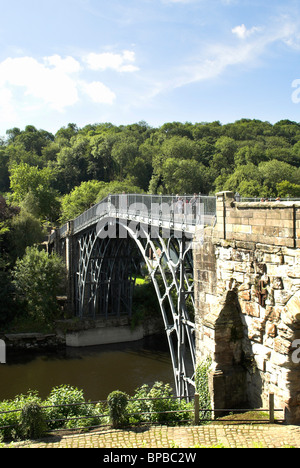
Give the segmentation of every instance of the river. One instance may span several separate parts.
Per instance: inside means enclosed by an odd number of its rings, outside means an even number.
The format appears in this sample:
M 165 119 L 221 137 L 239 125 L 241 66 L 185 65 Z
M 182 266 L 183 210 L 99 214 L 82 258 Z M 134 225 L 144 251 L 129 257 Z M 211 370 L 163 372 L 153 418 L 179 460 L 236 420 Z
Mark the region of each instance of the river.
M 83 390 L 85 399 L 95 401 L 106 399 L 111 391 L 120 390 L 132 395 L 137 388 L 145 383 L 151 385 L 158 381 L 169 383 L 174 389 L 174 380 L 171 359 L 165 335 L 147 337 L 140 341 L 132 343 L 124 343 L 83 348 L 68 348 L 64 351 L 38 354 L 34 353 L 22 353 L 22 355 L 8 355 L 6 364 L 0 364 L 0 400 L 12 399 L 17 395 L 25 393 L 29 390 L 37 390 L 42 399 L 46 399 L 53 387 L 64 384 L 68 384 Z

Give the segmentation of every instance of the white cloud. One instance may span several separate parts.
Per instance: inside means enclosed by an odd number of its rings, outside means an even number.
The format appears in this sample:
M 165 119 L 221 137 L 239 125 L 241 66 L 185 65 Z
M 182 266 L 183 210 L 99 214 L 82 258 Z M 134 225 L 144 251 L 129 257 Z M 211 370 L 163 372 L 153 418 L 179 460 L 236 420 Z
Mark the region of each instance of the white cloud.
M 53 67 L 62 72 L 69 74 L 79 72 L 82 68 L 79 62 L 72 57 L 69 56 L 64 59 L 63 59 L 58 55 L 57 54 L 52 56 L 44 58 L 44 63 L 48 65 Z
M 39 62 L 35 59 L 31 57 L 9 58 L 0 63 L 0 89 L 8 91 L 13 94 L 16 87 L 24 89 L 24 97 L 30 97 L 41 101 L 58 111 L 62 111 L 66 107 L 75 104 L 79 99 L 76 81 L 71 76 L 74 72 L 79 70 L 80 64 L 70 57 L 62 59 L 58 56 L 54 56 L 43 59 L 43 62 Z
M 100 82 L 96 82 L 88 83 L 82 82 L 81 85 L 83 92 L 87 94 L 90 97 L 93 102 L 98 103 L 109 104 L 113 104 L 116 98 L 116 94 L 110 90 L 107 86 Z
M 109 52 L 99 54 L 93 53 L 88 54 L 84 59 L 88 66 L 91 70 L 99 70 L 104 71 L 108 69 L 111 69 L 118 72 L 134 72 L 139 70 L 139 68 L 132 64 L 135 62 L 135 53 L 131 51 L 125 50 L 122 54 L 118 54 Z
M 27 112 L 51 110 L 62 112 L 88 96 L 93 103 L 113 105 L 117 97 L 114 91 L 109 88 L 99 80 L 91 82 L 87 77 L 88 69 L 97 70 L 103 70 L 110 68 L 118 72 L 131 72 L 139 69 L 134 65 L 135 59 L 135 53 L 125 49 L 121 54 L 89 54 L 87 63 L 81 62 L 70 56 L 64 58 L 57 54 L 39 59 L 27 56 L 6 59 L 0 63 L 0 105 L 1 119 L 14 120 L 17 116 Z
M 245 39 L 249 37 L 256 32 L 260 31 L 260 28 L 256 27 L 255 26 L 248 30 L 244 24 L 241 25 L 236 27 L 232 29 L 232 33 L 237 35 L 240 39 Z

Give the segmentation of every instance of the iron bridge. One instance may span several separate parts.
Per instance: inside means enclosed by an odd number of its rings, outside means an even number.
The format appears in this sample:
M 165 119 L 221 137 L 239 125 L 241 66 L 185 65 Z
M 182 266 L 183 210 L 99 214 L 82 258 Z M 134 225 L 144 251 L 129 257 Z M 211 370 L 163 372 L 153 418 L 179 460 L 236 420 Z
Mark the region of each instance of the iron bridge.
M 49 245 L 59 245 L 59 252 L 65 255 L 67 270 L 73 283 L 74 299 L 77 316 L 82 319 L 100 317 L 107 319 L 124 315 L 131 317 L 133 293 L 137 274 L 146 268 L 155 288 L 167 336 L 174 373 L 176 396 L 187 397 L 192 394 L 195 385 L 194 381 L 196 364 L 195 351 L 194 284 L 193 255 L 193 241 L 195 230 L 214 222 L 216 211 L 216 198 L 200 196 L 162 196 L 131 194 L 110 195 L 110 196 L 51 234 L 49 238 Z

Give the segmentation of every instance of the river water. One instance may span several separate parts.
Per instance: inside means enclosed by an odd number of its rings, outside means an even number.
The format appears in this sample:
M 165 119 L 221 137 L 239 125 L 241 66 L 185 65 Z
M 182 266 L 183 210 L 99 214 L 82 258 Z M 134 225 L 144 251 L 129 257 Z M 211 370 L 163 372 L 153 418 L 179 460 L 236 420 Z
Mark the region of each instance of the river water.
M 132 343 L 124 343 L 83 348 L 67 348 L 63 351 L 39 354 L 33 353 L 22 353 L 22 355 L 7 355 L 7 364 L 0 364 L 0 401 L 6 399 L 12 399 L 16 396 L 29 390 L 37 390 L 42 399 L 46 399 L 52 388 L 62 384 L 68 384 L 83 390 L 85 399 L 95 401 L 106 399 L 111 391 L 120 390 L 132 395 L 137 388 L 144 384 L 152 385 L 157 381 L 168 383 L 174 388 L 174 381 L 172 365 L 166 335 L 147 337 L 140 341 Z

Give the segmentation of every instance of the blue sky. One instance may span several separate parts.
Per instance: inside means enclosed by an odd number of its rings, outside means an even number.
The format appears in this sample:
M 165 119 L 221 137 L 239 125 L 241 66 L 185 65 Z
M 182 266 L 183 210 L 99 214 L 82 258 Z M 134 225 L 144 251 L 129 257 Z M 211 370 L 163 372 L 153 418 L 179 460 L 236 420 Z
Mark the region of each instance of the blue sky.
M 81 127 L 90 123 L 110 122 L 116 125 L 125 125 L 143 120 L 155 128 L 171 121 L 208 122 L 219 120 L 223 123 L 232 122 L 241 118 L 256 118 L 274 123 L 282 119 L 300 121 L 300 2 L 292 0 L 48 0 L 1 0 L 0 39 L 0 135 L 4 136 L 7 129 L 17 126 L 22 129 L 29 124 L 55 133 L 61 127 L 71 122 Z

